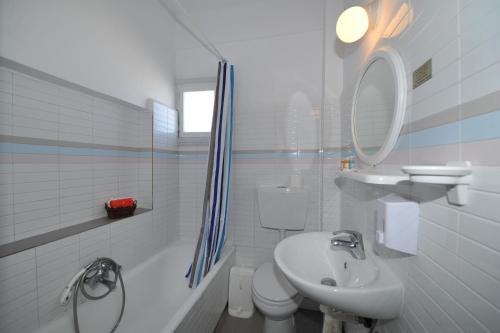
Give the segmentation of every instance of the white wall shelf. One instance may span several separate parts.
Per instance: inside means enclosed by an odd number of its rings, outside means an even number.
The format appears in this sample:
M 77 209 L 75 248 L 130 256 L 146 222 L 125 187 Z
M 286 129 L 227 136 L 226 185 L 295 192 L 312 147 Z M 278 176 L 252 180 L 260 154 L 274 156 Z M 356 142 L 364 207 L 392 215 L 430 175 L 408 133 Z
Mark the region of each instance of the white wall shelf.
M 468 183 L 467 178 L 472 172 L 470 163 L 466 165 L 461 166 L 457 165 L 436 166 L 432 165 L 426 166 L 427 165 L 404 166 L 401 168 L 403 172 L 409 175 L 411 181 L 415 182 L 439 184 L 454 185 Z
M 429 165 L 424 165 L 404 166 L 401 168 L 403 172 L 409 175 L 409 180 L 415 183 L 437 184 L 448 185 L 450 188 L 447 193 L 448 201 L 453 204 L 462 206 L 468 204 L 468 187 L 472 181 L 472 174 L 471 163 L 467 161 L 462 162 L 450 162 L 443 166 Z
M 450 162 L 443 166 L 429 165 L 420 165 L 404 166 L 400 169 L 405 173 L 390 172 L 392 173 L 376 170 L 366 170 L 362 169 L 356 170 L 342 170 L 339 176 L 367 184 L 388 185 L 395 185 L 401 182 L 408 181 L 415 183 L 433 184 L 437 184 L 449 186 L 447 194 L 448 200 L 451 204 L 462 206 L 468 204 L 468 187 L 472 181 L 472 170 L 470 162 Z
M 358 170 L 355 169 L 351 170 L 344 170 L 339 173 L 343 177 L 358 181 L 364 183 L 370 184 L 387 185 L 395 185 L 400 182 L 409 181 L 409 176 L 405 174 L 389 173 L 378 171 L 366 170 L 360 169 Z

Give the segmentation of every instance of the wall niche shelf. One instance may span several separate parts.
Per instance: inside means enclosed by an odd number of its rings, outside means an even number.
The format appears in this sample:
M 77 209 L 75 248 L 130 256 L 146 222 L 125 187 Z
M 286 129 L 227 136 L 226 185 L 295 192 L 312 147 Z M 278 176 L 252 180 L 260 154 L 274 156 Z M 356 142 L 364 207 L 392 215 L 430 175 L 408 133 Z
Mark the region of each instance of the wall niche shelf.
M 449 187 L 447 193 L 448 201 L 452 204 L 462 206 L 468 204 L 468 188 L 472 181 L 472 166 L 470 162 L 467 161 L 463 162 L 450 162 L 445 165 L 418 165 L 402 166 L 403 174 L 395 172 L 390 173 L 382 171 L 361 169 L 357 170 L 342 170 L 339 176 L 367 184 L 386 185 L 395 185 L 401 182 L 407 181 L 415 183 L 447 185 Z
M 144 213 L 152 212 L 152 209 L 146 208 L 137 208 L 135 211 L 133 216 L 116 219 L 110 219 L 107 217 L 102 217 L 63 228 L 51 231 L 38 235 L 18 240 L 8 243 L 0 245 L 0 258 L 6 257 L 14 254 L 20 252 L 43 245 L 68 237 L 82 233 L 89 230 L 125 220 Z

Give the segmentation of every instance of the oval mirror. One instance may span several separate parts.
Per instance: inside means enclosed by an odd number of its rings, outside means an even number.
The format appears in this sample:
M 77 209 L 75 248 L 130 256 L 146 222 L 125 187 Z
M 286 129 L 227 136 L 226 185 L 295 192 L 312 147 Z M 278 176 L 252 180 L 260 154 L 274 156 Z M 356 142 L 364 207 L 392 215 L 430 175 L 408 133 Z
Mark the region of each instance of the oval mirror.
M 403 124 L 406 102 L 406 96 L 407 92 L 404 65 L 400 55 L 393 49 L 384 48 L 379 50 L 370 58 L 362 71 L 355 88 L 351 119 L 351 127 L 354 147 L 359 158 L 364 162 L 370 165 L 376 165 L 380 163 L 390 154 L 396 143 Z

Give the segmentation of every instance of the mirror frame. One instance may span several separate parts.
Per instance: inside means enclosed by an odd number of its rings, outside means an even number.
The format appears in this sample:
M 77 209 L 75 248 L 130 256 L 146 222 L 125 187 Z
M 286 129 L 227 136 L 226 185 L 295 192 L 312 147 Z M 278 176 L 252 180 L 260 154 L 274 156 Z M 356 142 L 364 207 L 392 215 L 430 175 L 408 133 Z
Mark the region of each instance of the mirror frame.
M 403 61 L 399 53 L 393 49 L 386 46 L 375 51 L 364 66 L 356 83 L 354 93 L 351 114 L 351 133 L 354 147 L 357 155 L 361 161 L 371 166 L 375 166 L 385 160 L 392 151 L 396 143 L 402 128 L 406 110 L 407 90 L 406 72 Z M 394 78 L 396 91 L 394 109 L 392 120 L 389 131 L 380 149 L 374 155 L 368 155 L 364 153 L 357 140 L 356 135 L 356 108 L 358 92 L 362 81 L 371 65 L 376 61 L 381 59 L 385 60 L 391 69 Z

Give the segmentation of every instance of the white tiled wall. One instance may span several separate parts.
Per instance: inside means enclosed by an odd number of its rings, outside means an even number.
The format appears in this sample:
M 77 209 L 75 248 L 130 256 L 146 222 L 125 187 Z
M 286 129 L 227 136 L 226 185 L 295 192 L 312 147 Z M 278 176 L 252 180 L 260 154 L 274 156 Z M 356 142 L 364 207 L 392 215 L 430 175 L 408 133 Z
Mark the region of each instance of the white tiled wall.
M 113 102 L 4 68 L 0 68 L 2 99 L 2 125 L 0 134 L 36 140 L 41 139 L 55 140 L 55 144 L 35 145 L 14 143 L 14 149 L 9 149 L 9 143 L 2 139 L 4 148 L 0 154 L 1 174 L 2 220 L 0 224 L 0 239 L 2 244 L 93 219 L 105 215 L 103 203 L 113 196 L 132 196 L 138 199 L 139 206 L 151 208 L 151 157 L 148 157 L 146 149 L 151 149 L 152 112 L 143 110 L 139 111 L 123 104 Z M 117 146 L 130 150 L 144 149 L 144 157 L 95 154 L 84 147 L 93 144 Z M 57 144 L 68 141 L 72 147 L 84 146 L 75 150 Z
M 2 157 L 2 161 L 15 162 L 2 164 L 2 189 L 12 189 L 14 199 L 5 199 L 1 204 L 13 210 L 15 218 L 22 217 L 28 221 L 24 224 L 14 224 L 17 232 L 33 219 L 34 233 L 52 229 L 52 221 L 59 221 L 56 226 L 65 226 L 100 216 L 102 201 L 110 195 L 132 195 L 154 200 L 155 210 L 73 236 L 0 259 L 0 332 L 30 332 L 56 318 L 69 308 L 60 306 L 58 302 L 62 288 L 79 269 L 100 255 L 113 258 L 127 271 L 163 248 L 171 241 L 179 237 L 178 163 L 176 151 L 177 141 L 177 111 L 160 105 L 154 108 L 154 125 L 151 116 L 136 125 L 138 143 L 150 144 L 153 138 L 155 153 L 154 158 L 144 162 L 120 163 L 115 159 L 106 157 L 96 163 L 95 159 L 84 156 L 66 157 L 63 164 L 58 156 L 28 156 Z M 2 208 L 2 225 L 0 231 L 13 229 L 8 221 L 12 221 Z M 27 207 L 32 207 L 35 201 L 37 212 L 22 211 L 21 203 Z M 108 105 L 108 118 L 115 117 L 113 111 L 112 105 Z M 126 134 L 121 129 L 116 131 L 115 140 Z M 111 145 L 121 141 L 106 141 Z M 152 177 L 155 187 L 151 188 Z M 16 200 L 20 200 L 16 209 Z M 27 232 L 33 230 L 26 227 Z
M 0 291 L 2 295 L 1 302 L 2 331 L 30 331 L 35 327 L 38 319 L 36 310 L 37 306 L 37 296 L 35 251 L 31 250 L 13 256 L 0 259 L 0 270 L 2 277 L 2 287 Z
M 372 187 L 349 181 L 338 183 L 341 190 L 341 219 L 343 227 L 361 230 L 373 242 L 375 225 L 373 220 L 374 200 L 390 192 L 397 191 L 420 202 L 420 221 L 417 256 L 404 257 L 393 254 L 387 261 L 406 285 L 405 307 L 401 318 L 381 325 L 383 332 L 500 332 L 500 249 L 498 240 L 500 235 L 500 215 L 498 209 L 500 194 L 494 180 L 499 176 L 500 167 L 487 156 L 494 150 L 495 141 L 474 142 L 475 153 L 466 149 L 466 138 L 472 135 L 459 127 L 454 134 L 464 143 L 420 148 L 413 147 L 395 152 L 385 164 L 440 164 L 448 161 L 472 159 L 476 168 L 468 206 L 460 207 L 447 204 L 444 187 L 421 185 L 409 187 Z M 500 27 L 494 18 L 500 9 L 500 3 L 493 1 L 405 1 L 412 6 L 414 22 L 400 36 L 390 39 L 380 38 L 380 34 L 391 16 L 404 1 L 381 1 L 381 18 L 375 30 L 370 32 L 361 43 L 347 47 L 344 65 L 344 89 L 342 104 L 342 142 L 350 143 L 349 121 L 353 83 L 358 74 L 357 70 L 373 49 L 380 45 L 389 45 L 397 49 L 405 59 L 409 83 L 412 71 L 429 58 L 433 59 L 433 78 L 418 89 L 409 91 L 406 122 L 411 122 L 500 90 L 500 81 L 496 72 L 496 65 L 500 57 L 500 52 L 495 41 Z M 346 7 L 353 2 L 345 1 Z

